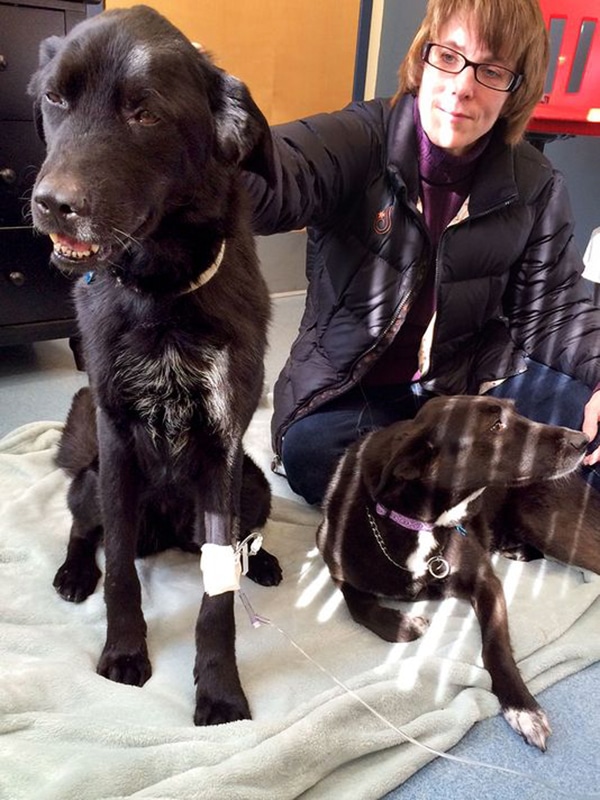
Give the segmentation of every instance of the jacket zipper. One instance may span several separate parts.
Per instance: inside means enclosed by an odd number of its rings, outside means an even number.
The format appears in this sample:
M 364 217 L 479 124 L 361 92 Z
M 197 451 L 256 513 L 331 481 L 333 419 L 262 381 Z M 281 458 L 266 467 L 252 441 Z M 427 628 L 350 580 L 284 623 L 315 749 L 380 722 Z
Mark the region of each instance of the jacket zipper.
M 454 223 L 450 223 L 441 234 L 435 256 L 434 267 L 435 271 L 434 282 L 436 301 L 435 315 L 437 315 L 438 292 L 440 277 L 440 269 L 441 255 L 444 240 L 449 229 L 458 227 L 468 220 L 482 219 L 491 214 L 512 204 L 515 199 L 511 199 L 498 204 L 474 216 L 470 215 Z M 356 385 L 359 379 L 352 377 L 363 360 L 376 349 L 379 343 L 385 336 L 397 320 L 400 312 L 393 318 L 375 343 L 364 353 L 360 357 L 350 370 L 350 377 L 337 387 L 324 390 L 327 394 L 327 401 L 335 399 Z M 311 397 L 304 405 L 297 408 L 293 416 L 279 433 L 276 440 L 277 452 L 272 463 L 272 470 L 277 473 L 277 467 L 281 466 L 280 451 L 283 438 L 288 428 L 299 419 L 306 415 L 301 412 L 313 405 L 318 408 L 322 403 L 318 402 L 323 393 Z M 431 242 L 428 231 L 423 222 L 422 216 L 414 206 L 406 203 L 406 207 L 411 213 L 422 233 L 431 252 Z M 405 302 L 410 302 L 417 291 L 415 286 L 407 292 Z M 435 322 L 431 337 L 430 355 L 433 351 L 433 347 L 436 326 Z M 418 288 L 422 287 L 425 276 L 425 270 L 420 276 Z M 433 363 L 431 360 L 428 372 L 432 372 Z M 405 303 L 400 303 L 401 309 Z
M 435 291 L 435 312 L 436 320 L 431 335 L 431 339 L 429 351 L 430 360 L 428 373 L 433 372 L 433 361 L 431 355 L 434 349 L 434 342 L 437 323 L 439 292 L 441 256 L 446 235 L 449 230 L 464 225 L 466 221 L 470 221 L 482 219 L 491 214 L 512 205 L 515 198 L 502 202 L 486 210 L 475 215 L 467 214 L 467 216 L 455 222 L 451 221 L 444 229 L 441 234 L 436 252 L 434 285 Z M 469 202 L 467 198 L 464 202 Z
M 399 311 L 388 324 L 375 343 L 359 357 L 350 370 L 348 379 L 336 387 L 326 389 L 323 393 L 314 396 L 301 406 L 297 408 L 293 416 L 277 436 L 276 443 L 277 452 L 271 464 L 272 470 L 277 473 L 278 469 L 281 465 L 280 451 L 283 438 L 288 428 L 299 419 L 306 415 L 301 412 L 314 405 L 317 408 L 324 403 L 319 403 L 319 398 L 327 392 L 327 402 L 340 396 L 350 389 L 357 385 L 360 379 L 354 376 L 360 365 L 368 355 L 372 353 L 396 322 L 404 306 L 409 303 L 424 283 L 426 268 L 419 275 L 420 280 L 417 286 L 413 286 L 407 293 L 404 301 L 399 304 Z M 431 247 L 431 242 L 428 231 L 423 222 L 422 216 L 415 207 L 405 202 L 406 208 L 411 212 L 427 243 L 429 252 L 428 251 L 427 263 L 429 262 Z
M 411 213 L 422 234 L 427 246 L 427 256 L 421 263 L 418 277 L 419 279 L 417 284 L 409 289 L 405 297 L 404 301 L 399 304 L 399 310 L 373 345 L 361 355 L 353 366 L 350 372 L 350 379 L 346 382 L 350 388 L 357 383 L 358 379 L 354 380 L 351 378 L 365 358 L 374 351 L 397 321 L 403 307 L 407 306 L 406 316 L 410 310 L 413 298 L 418 294 L 424 283 L 426 278 L 427 266 L 423 268 L 423 264 L 428 265 L 431 257 L 431 241 L 428 230 L 423 221 L 423 216 L 414 205 L 405 202 L 405 206 Z

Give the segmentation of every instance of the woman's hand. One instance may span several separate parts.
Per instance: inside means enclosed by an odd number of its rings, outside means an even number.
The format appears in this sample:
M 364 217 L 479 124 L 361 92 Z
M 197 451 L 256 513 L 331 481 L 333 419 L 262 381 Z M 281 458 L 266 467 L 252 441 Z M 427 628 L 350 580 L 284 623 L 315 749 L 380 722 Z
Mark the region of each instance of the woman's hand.
M 582 427 L 582 431 L 589 436 L 590 442 L 595 438 L 598 432 L 600 417 L 600 390 L 596 390 L 592 395 L 584 409 L 584 417 Z M 595 450 L 588 454 L 584 459 L 583 464 L 589 466 L 600 462 L 600 445 Z

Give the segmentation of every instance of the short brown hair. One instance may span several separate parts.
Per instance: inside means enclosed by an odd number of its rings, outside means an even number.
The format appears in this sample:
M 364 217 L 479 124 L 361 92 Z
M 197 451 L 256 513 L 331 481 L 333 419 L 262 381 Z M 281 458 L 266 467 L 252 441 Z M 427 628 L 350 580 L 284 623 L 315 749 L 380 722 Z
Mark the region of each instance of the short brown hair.
M 436 41 L 442 29 L 451 17 L 458 17 L 472 23 L 474 32 L 496 57 L 509 60 L 516 65 L 516 70 L 524 75 L 523 83 L 509 96 L 501 115 L 505 121 L 505 141 L 509 144 L 516 144 L 522 137 L 529 119 L 535 107 L 542 97 L 549 56 L 548 36 L 538 0 L 429 0 L 425 17 L 399 70 L 399 88 L 393 102 L 402 94 L 411 93 L 416 95 L 420 86 L 423 71 L 422 50 L 427 41 Z

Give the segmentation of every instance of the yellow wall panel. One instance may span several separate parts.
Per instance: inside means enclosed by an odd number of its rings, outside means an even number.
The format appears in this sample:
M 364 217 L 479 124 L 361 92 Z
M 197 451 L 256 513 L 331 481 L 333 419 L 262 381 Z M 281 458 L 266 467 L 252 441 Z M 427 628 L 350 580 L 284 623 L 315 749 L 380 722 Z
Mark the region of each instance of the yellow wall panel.
M 256 101 L 272 124 L 323 111 L 336 110 L 351 100 L 359 8 L 359 0 L 321 0 L 317 3 L 301 0 L 152 0 L 148 4 L 166 16 L 191 39 L 203 45 L 213 56 L 218 64 L 247 83 Z M 106 0 L 106 8 L 129 7 L 137 3 L 126 0 Z

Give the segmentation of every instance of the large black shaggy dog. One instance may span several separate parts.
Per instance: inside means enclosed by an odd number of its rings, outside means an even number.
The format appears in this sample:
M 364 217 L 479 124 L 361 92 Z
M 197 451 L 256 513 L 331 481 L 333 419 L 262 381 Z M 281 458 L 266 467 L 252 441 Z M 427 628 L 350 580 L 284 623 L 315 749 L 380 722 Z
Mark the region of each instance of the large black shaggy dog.
M 29 84 L 48 151 L 33 191 L 32 210 L 35 226 L 54 240 L 53 262 L 60 270 L 81 275 L 75 287 L 76 307 L 91 389 L 75 396 L 57 459 L 73 478 L 68 497 L 73 523 L 66 561 L 56 575 L 55 586 L 65 599 L 80 602 L 93 592 L 100 574 L 94 557 L 103 534 L 106 556 L 107 637 L 97 672 L 113 680 L 142 686 L 151 673 L 135 558 L 173 545 L 196 551 L 207 541 L 233 556 L 232 544 L 266 520 L 271 502 L 265 475 L 242 453 L 242 438 L 260 398 L 269 308 L 268 293 L 258 267 L 239 175 L 242 167 L 270 178 L 272 167 L 269 128 L 244 85 L 218 69 L 164 18 L 146 6 L 110 11 L 77 25 L 66 38 L 53 37 L 42 43 L 39 69 Z M 215 724 L 251 716 L 236 667 L 233 591 L 204 593 L 196 630 L 196 724 Z M 262 550 L 253 559 L 249 575 L 262 584 L 278 584 L 282 575 L 275 558 Z

